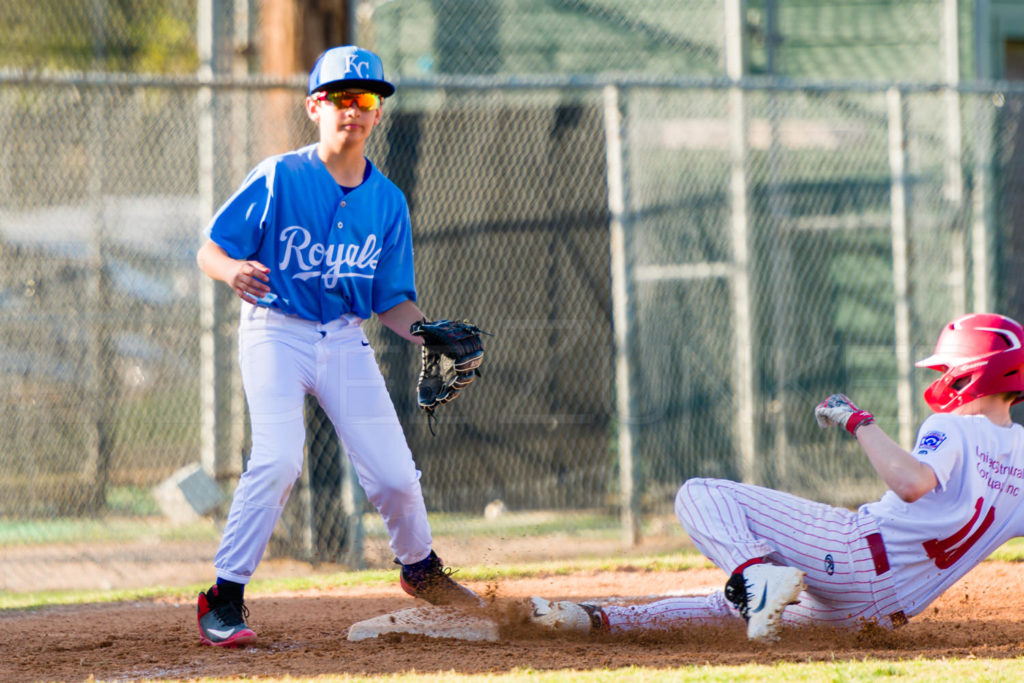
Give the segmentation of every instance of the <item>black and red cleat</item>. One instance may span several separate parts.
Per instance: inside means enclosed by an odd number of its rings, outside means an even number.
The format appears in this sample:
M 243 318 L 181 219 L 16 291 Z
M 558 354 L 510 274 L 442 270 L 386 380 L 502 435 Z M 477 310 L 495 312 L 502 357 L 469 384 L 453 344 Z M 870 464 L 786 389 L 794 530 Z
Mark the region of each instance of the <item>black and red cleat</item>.
M 236 647 L 254 642 L 257 638 L 255 632 L 249 628 L 246 622 L 248 611 L 243 602 L 224 599 L 219 596 L 217 586 L 213 586 L 207 592 L 198 594 L 197 618 L 201 644 L 223 647 Z

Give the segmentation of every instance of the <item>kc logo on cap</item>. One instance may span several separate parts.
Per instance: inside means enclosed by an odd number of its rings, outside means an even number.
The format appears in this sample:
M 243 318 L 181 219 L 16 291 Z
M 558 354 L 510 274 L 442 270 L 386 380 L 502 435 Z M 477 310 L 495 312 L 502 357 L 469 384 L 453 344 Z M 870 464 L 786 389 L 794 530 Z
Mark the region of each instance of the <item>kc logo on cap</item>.
M 360 55 L 353 53 L 345 57 L 345 62 L 344 69 L 346 73 L 352 74 L 356 77 L 362 79 L 370 77 L 370 65 L 369 61 L 359 61 Z
M 330 48 L 320 56 L 309 75 L 309 94 L 329 86 L 340 88 L 344 87 L 359 88 L 387 97 L 394 93 L 395 89 L 394 85 L 384 79 L 383 65 L 379 56 L 368 50 L 351 45 Z

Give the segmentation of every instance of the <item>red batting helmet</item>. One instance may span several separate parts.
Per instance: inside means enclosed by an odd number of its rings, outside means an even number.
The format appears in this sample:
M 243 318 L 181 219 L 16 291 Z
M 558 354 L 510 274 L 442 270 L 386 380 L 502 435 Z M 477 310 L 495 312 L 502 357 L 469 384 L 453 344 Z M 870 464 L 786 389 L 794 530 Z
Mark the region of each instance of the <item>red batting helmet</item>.
M 933 355 L 919 361 L 914 365 L 939 371 L 944 373 L 925 390 L 924 397 L 929 406 L 937 412 L 949 412 L 960 406 L 983 396 L 1007 392 L 1024 392 L 1024 329 L 1019 323 L 1007 317 L 994 314 L 967 314 L 947 324 L 939 336 Z M 1024 400 L 1023 393 L 1013 403 Z

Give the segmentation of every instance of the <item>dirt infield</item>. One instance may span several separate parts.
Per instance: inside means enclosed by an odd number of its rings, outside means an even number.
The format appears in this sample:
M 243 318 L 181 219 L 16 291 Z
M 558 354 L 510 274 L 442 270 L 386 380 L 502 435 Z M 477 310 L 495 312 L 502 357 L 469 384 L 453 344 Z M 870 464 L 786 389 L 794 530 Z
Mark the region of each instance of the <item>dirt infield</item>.
M 328 674 L 384 674 L 410 672 L 501 673 L 517 668 L 549 669 L 641 666 L 667 668 L 696 664 L 730 664 L 875 658 L 904 659 L 919 657 L 1018 657 L 1024 655 L 1024 610 L 1017 599 L 1024 591 L 1024 574 L 1016 564 L 985 562 L 957 584 L 926 612 L 895 632 L 867 628 L 856 632 L 804 630 L 786 632 L 780 642 L 771 646 L 748 643 L 742 627 L 692 628 L 641 637 L 557 638 L 531 631 L 509 617 L 516 599 L 536 594 L 554 598 L 586 598 L 619 595 L 652 595 L 719 585 L 725 578 L 718 570 L 705 569 L 681 572 L 614 571 L 504 581 L 493 585 L 468 584 L 493 598 L 489 611 L 504 618 L 500 643 L 468 643 L 402 635 L 350 644 L 345 638 L 347 627 L 358 620 L 416 605 L 397 586 L 249 596 L 251 623 L 261 640 L 253 647 L 231 651 L 201 646 L 196 635 L 193 598 L 44 609 L 0 612 L 0 681 L 171 678 L 281 676 L 306 677 Z

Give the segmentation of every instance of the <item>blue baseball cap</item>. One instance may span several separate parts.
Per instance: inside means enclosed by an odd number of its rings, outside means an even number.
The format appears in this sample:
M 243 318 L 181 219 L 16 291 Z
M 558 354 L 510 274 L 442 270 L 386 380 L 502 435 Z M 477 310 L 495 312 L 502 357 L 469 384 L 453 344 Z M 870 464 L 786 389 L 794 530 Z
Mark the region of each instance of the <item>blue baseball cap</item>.
M 395 93 L 395 86 L 384 79 L 382 62 L 379 56 L 372 52 L 352 45 L 347 45 L 329 49 L 320 55 L 309 75 L 308 94 L 328 88 L 335 89 L 347 86 L 366 90 L 387 97 Z

